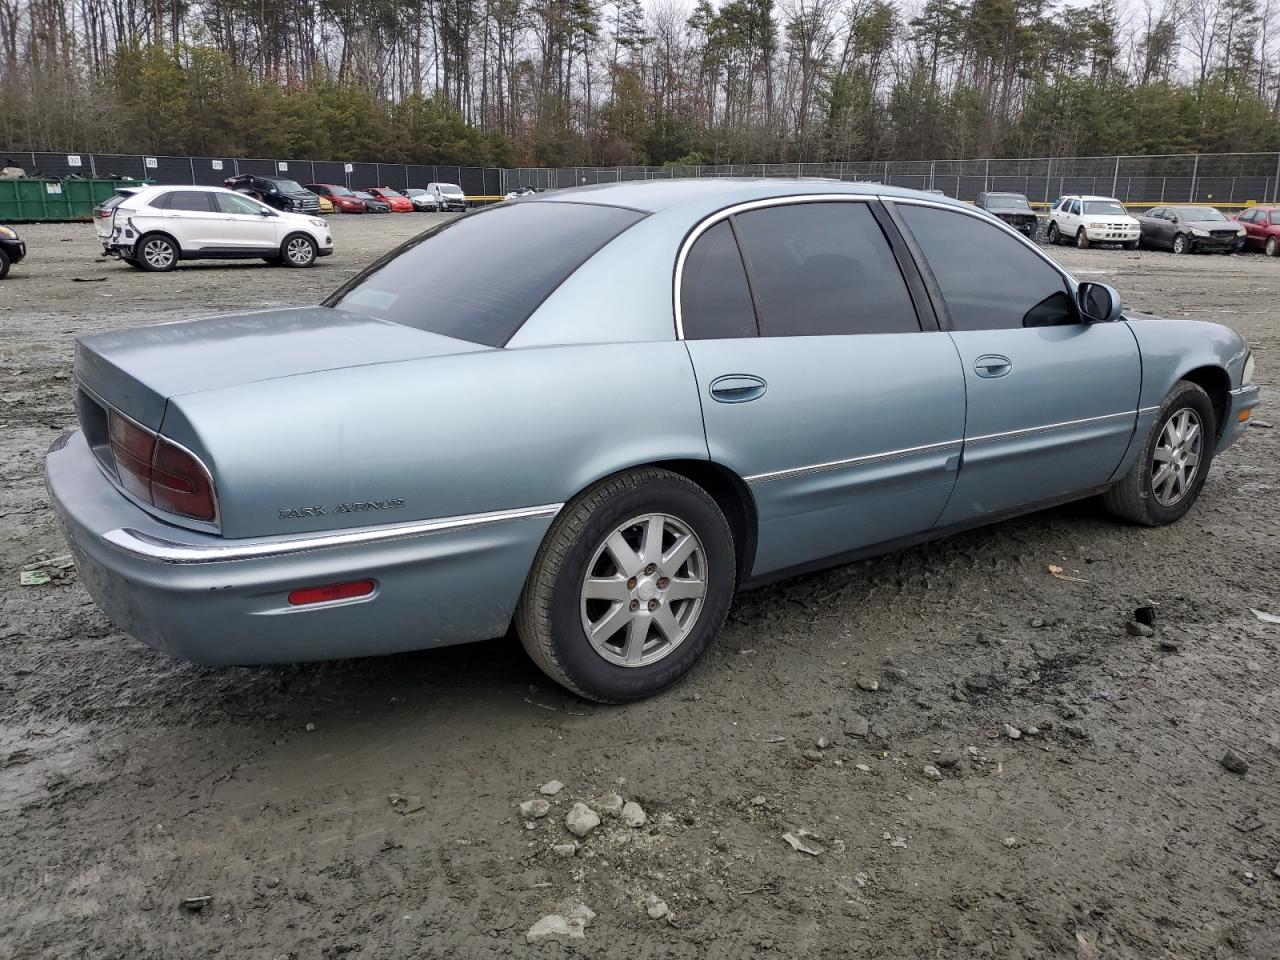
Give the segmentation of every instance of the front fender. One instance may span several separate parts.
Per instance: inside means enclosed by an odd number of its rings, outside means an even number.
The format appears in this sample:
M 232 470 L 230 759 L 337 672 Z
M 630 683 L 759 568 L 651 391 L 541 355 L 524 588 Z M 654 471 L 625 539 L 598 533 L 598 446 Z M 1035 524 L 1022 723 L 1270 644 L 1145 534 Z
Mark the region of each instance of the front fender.
M 1190 372 L 1208 367 L 1225 371 L 1231 389 L 1239 388 L 1248 348 L 1242 337 L 1226 326 L 1204 321 L 1173 320 L 1126 312 L 1125 318 L 1139 345 L 1142 363 L 1142 383 L 1139 406 L 1143 408 L 1160 405 L 1176 383 Z

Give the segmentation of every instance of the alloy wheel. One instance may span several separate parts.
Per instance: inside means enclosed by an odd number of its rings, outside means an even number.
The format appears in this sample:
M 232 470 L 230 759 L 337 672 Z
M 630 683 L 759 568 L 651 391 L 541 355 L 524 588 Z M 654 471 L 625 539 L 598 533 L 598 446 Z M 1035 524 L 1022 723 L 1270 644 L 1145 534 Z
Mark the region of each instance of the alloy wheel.
M 1173 252 L 1177 254 L 1183 254 L 1187 252 L 1186 247 L 1186 237 L 1180 234 L 1174 239 Z
M 1174 506 L 1184 497 L 1194 481 L 1202 457 L 1203 429 L 1199 415 L 1192 409 L 1184 407 L 1176 412 L 1164 425 L 1153 453 L 1151 469 L 1151 489 L 1157 502 L 1166 507 Z
M 149 241 L 143 247 L 143 258 L 153 268 L 162 270 L 167 268 L 173 264 L 175 254 L 171 244 L 162 239 L 157 238 Z
M 311 261 L 314 255 L 310 242 L 299 237 L 290 241 L 286 247 L 286 256 L 294 263 L 298 265 L 306 265 Z
M 613 529 L 596 550 L 587 568 L 580 590 L 581 623 L 591 647 L 606 661 L 622 667 L 643 667 L 662 659 L 679 647 L 690 635 L 702 610 L 707 590 L 708 565 L 704 548 L 693 528 L 674 516 L 654 513 L 635 517 Z

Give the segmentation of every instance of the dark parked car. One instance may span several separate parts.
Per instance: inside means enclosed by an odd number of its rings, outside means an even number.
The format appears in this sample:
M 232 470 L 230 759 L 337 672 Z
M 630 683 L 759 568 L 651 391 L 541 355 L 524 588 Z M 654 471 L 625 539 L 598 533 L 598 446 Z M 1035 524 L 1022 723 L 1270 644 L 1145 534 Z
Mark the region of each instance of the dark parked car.
M 353 195 L 364 203 L 366 212 L 372 214 L 384 214 L 391 213 L 391 208 L 390 204 L 364 191 L 354 191 Z
M 320 214 L 320 204 L 317 195 L 303 187 L 295 181 L 278 177 L 243 174 L 223 180 L 225 187 L 248 195 L 271 207 L 288 212 L 316 215 Z
M 1246 229 L 1245 247 L 1262 250 L 1270 257 L 1280 256 L 1280 207 L 1256 206 L 1245 210 L 1236 217 L 1236 221 Z
M 983 192 L 978 195 L 976 206 L 987 211 L 1029 237 L 1035 237 L 1038 230 L 1038 220 L 1025 195 L 1017 193 Z
M 345 213 L 363 213 L 367 211 L 364 201 L 360 200 L 354 193 L 344 186 L 332 184 L 308 184 L 305 189 L 317 195 L 328 198 L 334 205 L 335 211 Z
M 1232 221 L 1215 208 L 1207 206 L 1164 206 L 1153 208 L 1138 216 L 1141 230 L 1140 243 L 1145 246 L 1171 249 L 1175 254 L 1186 254 L 1194 252 L 1210 252 L 1233 253 L 1242 250 L 1246 237 L 1245 228 Z
M 12 263 L 17 263 L 24 258 L 26 251 L 24 242 L 20 240 L 15 230 L 10 227 L 0 226 L 0 280 L 6 276 Z

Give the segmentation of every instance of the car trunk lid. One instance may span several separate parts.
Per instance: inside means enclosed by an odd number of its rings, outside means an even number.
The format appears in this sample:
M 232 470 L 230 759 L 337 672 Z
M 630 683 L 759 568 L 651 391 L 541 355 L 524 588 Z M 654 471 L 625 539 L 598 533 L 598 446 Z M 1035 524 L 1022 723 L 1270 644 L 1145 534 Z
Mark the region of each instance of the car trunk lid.
M 77 341 L 74 369 L 77 381 L 89 394 L 151 430 L 159 429 L 169 397 L 336 368 L 485 350 L 489 347 L 346 311 L 314 306 L 214 316 L 195 320 L 158 324 L 83 337 Z

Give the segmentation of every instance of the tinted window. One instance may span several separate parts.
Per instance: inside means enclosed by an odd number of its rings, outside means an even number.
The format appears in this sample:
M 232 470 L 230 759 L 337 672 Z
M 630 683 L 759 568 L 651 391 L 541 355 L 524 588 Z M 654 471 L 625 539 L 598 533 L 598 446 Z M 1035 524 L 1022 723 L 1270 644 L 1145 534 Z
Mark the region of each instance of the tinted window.
M 1255 218 L 1257 211 L 1249 210 L 1241 214 L 1238 218 L 1239 221 L 1246 222 L 1252 222 Z
M 735 219 L 753 276 L 762 336 L 804 336 L 906 332 L 920 329 L 903 277 L 884 235 L 866 202 L 822 202 L 794 204 L 760 209 L 737 215 Z
M 903 204 L 898 208 L 923 251 L 944 298 L 955 330 L 1004 329 L 1055 325 L 1080 322 L 1063 276 L 1015 237 L 975 217 L 956 212 Z
M 260 204 L 248 198 L 236 193 L 219 193 L 215 195 L 217 206 L 221 212 L 229 214 L 250 215 L 260 215 L 264 207 Z
M 727 221 L 722 221 L 709 229 L 696 241 L 686 258 L 681 283 L 681 315 L 685 336 L 689 339 L 718 339 L 753 336 L 757 334 L 755 316 L 743 263 L 731 227 Z
M 1077 199 L 1070 202 L 1070 213 L 1078 215 L 1080 212 L 1080 203 Z
M 477 343 L 496 347 L 509 339 L 534 310 L 575 269 L 610 240 L 642 218 L 642 213 L 620 208 L 577 203 L 545 202 L 492 207 L 457 219 L 418 236 L 342 288 L 325 303 L 330 306 Z
M 195 191 L 175 191 L 169 193 L 163 206 L 168 209 L 198 212 L 210 212 L 211 208 L 209 202 L 207 193 Z

